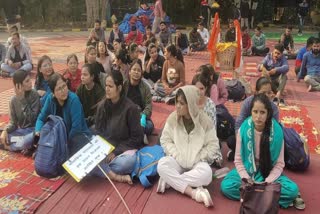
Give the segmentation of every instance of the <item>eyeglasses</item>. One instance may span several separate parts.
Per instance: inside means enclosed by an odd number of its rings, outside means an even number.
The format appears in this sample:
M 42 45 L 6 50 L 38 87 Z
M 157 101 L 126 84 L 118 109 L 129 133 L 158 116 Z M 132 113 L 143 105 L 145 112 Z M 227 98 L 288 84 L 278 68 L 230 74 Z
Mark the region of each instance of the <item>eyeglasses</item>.
M 40 66 L 43 68 L 51 68 L 52 66 L 52 64 L 51 63 L 47 63 Z
M 64 92 L 67 88 L 67 85 L 65 84 L 55 89 L 56 92 L 60 92 L 60 93 Z

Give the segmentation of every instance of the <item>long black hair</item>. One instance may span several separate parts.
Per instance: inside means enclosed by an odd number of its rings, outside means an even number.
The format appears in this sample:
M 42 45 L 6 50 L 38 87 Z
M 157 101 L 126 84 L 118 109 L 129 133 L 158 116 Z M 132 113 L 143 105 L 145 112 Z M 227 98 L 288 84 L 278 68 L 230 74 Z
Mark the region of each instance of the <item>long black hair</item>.
M 168 52 L 174 57 L 178 60 L 182 62 L 184 65 L 184 59 L 182 53 L 180 49 L 177 49 L 175 45 L 172 44 L 166 47 L 166 51 Z
M 98 105 L 95 121 L 95 127 L 98 132 L 103 132 L 105 129 L 112 115 L 112 112 L 114 108 L 112 108 L 113 103 L 108 99 L 105 97 Z M 120 102 L 120 104 L 125 97 L 124 80 L 122 75 L 120 71 L 114 70 L 113 70 L 108 74 L 107 78 L 110 77 L 112 78 L 118 90 L 121 85 L 120 99 L 119 102 Z M 122 105 L 118 106 L 121 107 L 121 106 Z
M 101 81 L 100 83 L 99 75 L 94 68 L 94 65 L 92 64 L 87 63 L 83 65 L 82 68 L 83 70 L 83 68 L 87 68 L 88 71 L 90 76 L 93 77 L 93 81 L 95 84 L 99 84 L 101 87 Z
M 273 112 L 270 100 L 269 99 L 265 94 L 256 94 L 253 99 L 251 103 L 251 112 L 256 102 L 260 102 L 263 104 L 267 111 L 267 116 L 264 129 L 260 140 L 260 149 L 259 166 L 263 177 L 266 178 L 268 177 L 273 167 L 272 164 L 271 156 L 270 151 L 270 134 L 272 127 L 272 120 Z

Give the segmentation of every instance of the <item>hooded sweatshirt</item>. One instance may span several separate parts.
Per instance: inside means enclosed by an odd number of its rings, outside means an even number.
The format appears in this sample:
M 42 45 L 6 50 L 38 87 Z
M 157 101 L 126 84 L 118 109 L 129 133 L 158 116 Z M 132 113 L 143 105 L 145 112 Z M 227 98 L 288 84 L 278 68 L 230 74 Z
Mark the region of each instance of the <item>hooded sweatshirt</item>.
M 197 104 L 199 99 L 199 94 L 198 89 L 194 86 L 188 85 L 180 88 L 185 94 L 190 115 L 194 124 L 194 127 L 188 135 L 182 117 L 177 115 L 176 111 L 170 114 L 167 120 L 160 139 L 160 142 L 167 156 L 171 156 L 176 159 L 176 160 L 180 166 L 186 169 L 190 169 L 199 162 L 205 162 L 212 164 L 215 159 L 222 159 L 221 151 L 219 146 L 219 142 L 217 137 L 215 128 L 212 123 L 211 119 L 201 110 L 199 108 Z

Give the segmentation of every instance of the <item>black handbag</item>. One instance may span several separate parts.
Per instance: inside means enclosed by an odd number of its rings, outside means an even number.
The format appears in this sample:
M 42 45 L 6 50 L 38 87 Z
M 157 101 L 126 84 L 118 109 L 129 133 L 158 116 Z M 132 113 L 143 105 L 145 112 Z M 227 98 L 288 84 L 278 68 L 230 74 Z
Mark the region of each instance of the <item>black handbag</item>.
M 240 188 L 240 204 L 241 202 L 240 210 L 240 214 L 274 214 L 278 213 L 279 207 L 279 200 L 280 196 L 281 184 L 279 183 L 273 183 L 269 184 L 265 183 L 249 183 L 246 179 L 242 179 L 242 184 Z

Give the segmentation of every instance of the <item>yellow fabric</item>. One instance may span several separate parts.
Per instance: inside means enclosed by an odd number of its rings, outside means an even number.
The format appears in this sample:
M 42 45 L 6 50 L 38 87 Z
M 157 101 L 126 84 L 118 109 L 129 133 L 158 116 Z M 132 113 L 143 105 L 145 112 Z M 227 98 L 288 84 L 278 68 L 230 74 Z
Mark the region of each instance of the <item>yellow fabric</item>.
M 226 50 L 227 48 L 232 47 L 237 47 L 237 43 L 235 42 L 228 42 L 226 43 L 217 43 L 216 49 L 218 52 L 222 52 Z

